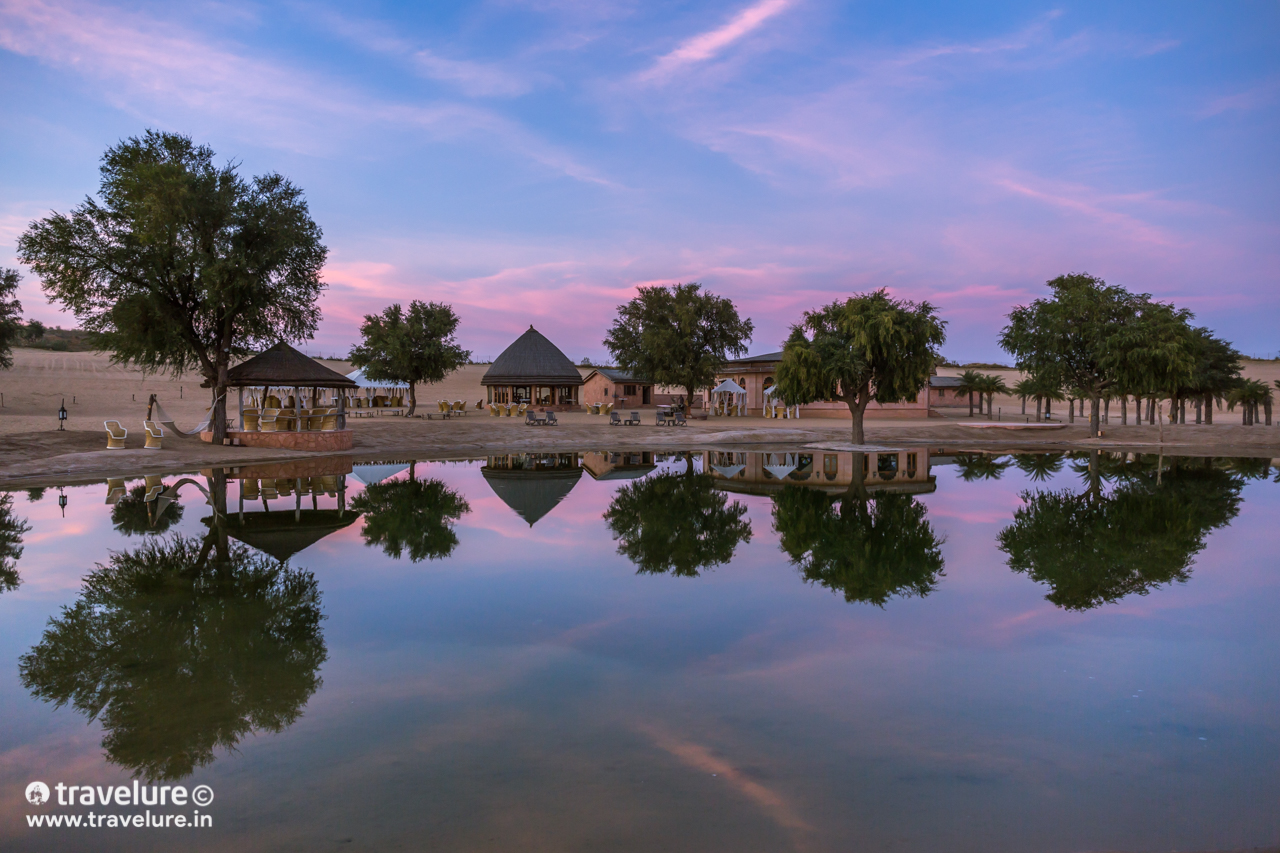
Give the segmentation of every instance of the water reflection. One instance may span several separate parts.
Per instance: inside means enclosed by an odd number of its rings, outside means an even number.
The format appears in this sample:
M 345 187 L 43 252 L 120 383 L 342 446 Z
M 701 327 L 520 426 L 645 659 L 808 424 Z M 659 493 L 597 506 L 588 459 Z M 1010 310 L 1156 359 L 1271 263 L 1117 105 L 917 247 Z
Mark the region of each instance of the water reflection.
M 1131 594 L 1144 595 L 1165 584 L 1188 581 L 1193 557 L 1204 548 L 1206 534 L 1228 524 L 1239 512 L 1244 475 L 1219 466 L 1211 459 L 1164 460 L 1149 456 L 1109 456 L 1093 452 L 1075 465 L 1088 484 L 1085 491 L 1077 494 L 1069 490 L 1022 492 L 1023 507 L 1015 511 L 1014 522 L 999 533 L 997 546 L 1007 555 L 1010 568 L 1051 587 L 1046 599 L 1067 610 L 1086 610 L 1117 601 Z M 1105 480 L 1119 483 L 1109 494 L 1101 489 Z
M 32 529 L 26 520 L 18 517 L 13 510 L 13 496 L 9 494 L 0 495 L 0 593 L 16 589 L 22 582 L 16 565 L 23 554 L 22 537 Z
M 889 490 L 913 494 L 931 493 L 937 486 L 931 471 L 931 452 L 926 447 L 906 450 L 885 450 L 861 453 L 845 452 L 776 452 L 772 453 L 708 451 L 705 455 L 703 469 L 712 475 L 719 489 L 750 494 L 768 494 L 780 491 L 785 485 L 804 485 L 838 493 L 857 483 L 876 492 Z
M 780 537 L 780 546 L 805 579 L 844 595 L 846 601 L 871 603 L 881 607 L 893 597 L 926 596 L 935 589 L 943 571 L 942 541 L 926 519 L 927 510 L 912 494 L 885 489 L 873 492 L 865 479 L 855 478 L 838 497 L 800 486 L 789 486 L 773 496 L 773 524 Z M 853 453 L 855 471 L 861 454 Z
M 179 779 L 213 760 L 216 748 L 231 749 L 249 732 L 279 732 L 296 720 L 309 697 L 321 686 L 318 669 L 328 656 L 321 630 L 320 594 L 314 575 L 228 542 L 223 525 L 215 522 L 203 540 L 177 535 L 148 541 L 136 549 L 114 553 L 85 578 L 80 598 L 51 621 L 40 642 L 18 663 L 21 682 L 34 696 L 59 706 L 68 704 L 104 727 L 103 745 L 108 759 L 149 780 Z
M 496 495 L 531 527 L 563 501 L 581 478 L 582 470 L 579 453 L 527 453 L 488 457 L 481 473 Z
M 367 545 L 379 547 L 389 556 L 399 559 L 407 549 L 411 562 L 442 559 L 450 555 L 459 541 L 452 524 L 470 511 L 470 506 L 460 494 L 436 479 L 420 481 L 416 477 L 416 465 L 409 464 L 409 480 L 372 483 L 352 501 L 351 510 L 355 513 L 364 515 L 363 539 Z
M 146 484 L 138 485 L 119 496 L 115 488 L 109 484 L 108 504 L 115 498 L 111 514 L 111 520 L 115 530 L 128 536 L 143 534 L 162 534 L 182 518 L 183 506 L 176 502 L 157 503 L 154 487 Z M 124 492 L 123 483 L 118 490 Z
M 751 526 L 745 518 L 747 507 L 736 501 L 730 504 L 726 496 L 717 491 L 714 477 L 696 472 L 692 458 L 687 456 L 684 473 L 662 472 L 625 485 L 618 489 L 603 516 L 612 536 L 618 543 L 618 553 L 628 558 L 641 573 L 668 573 L 679 576 L 696 577 L 704 569 L 728 563 L 739 545 L 751 541 Z

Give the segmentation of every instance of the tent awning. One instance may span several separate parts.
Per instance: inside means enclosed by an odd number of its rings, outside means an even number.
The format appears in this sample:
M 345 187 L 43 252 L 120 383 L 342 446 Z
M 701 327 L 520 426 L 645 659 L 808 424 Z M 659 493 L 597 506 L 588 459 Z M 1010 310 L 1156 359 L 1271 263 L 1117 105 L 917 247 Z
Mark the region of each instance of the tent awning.
M 393 381 L 377 381 L 368 379 L 365 375 L 363 369 L 358 369 L 346 375 L 346 377 L 354 382 L 357 387 L 363 388 L 384 389 L 393 389 L 408 388 L 407 384 Z
M 738 394 L 745 393 L 745 389 L 740 386 L 733 379 L 725 379 L 711 391 L 714 393 L 733 393 Z

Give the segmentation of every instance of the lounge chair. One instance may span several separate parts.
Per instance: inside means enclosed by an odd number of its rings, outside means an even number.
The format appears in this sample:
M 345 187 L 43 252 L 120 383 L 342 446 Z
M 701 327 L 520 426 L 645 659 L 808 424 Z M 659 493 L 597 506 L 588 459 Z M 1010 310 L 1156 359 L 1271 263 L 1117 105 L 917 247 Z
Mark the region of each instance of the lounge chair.
M 281 430 L 280 408 L 266 408 L 260 417 L 259 426 L 261 432 L 273 432 Z
M 542 423 L 537 417 L 533 410 L 527 410 L 525 413 L 525 424 L 536 426 Z
M 164 434 L 163 428 L 153 421 L 144 421 L 144 429 L 146 434 L 145 445 L 145 449 L 162 449 L 162 441 Z
M 108 420 L 103 422 L 108 436 L 107 449 L 124 449 L 127 436 L 127 430 L 118 420 Z
M 339 422 L 337 411 L 329 408 L 321 418 L 321 431 L 338 431 L 338 420 Z
M 675 413 L 671 422 L 675 425 L 680 426 L 687 426 L 688 424 L 686 417 L 683 410 L 677 410 Z
M 619 413 L 615 412 L 610 412 L 610 416 L 609 425 L 611 426 L 618 425 L 622 425 L 623 421 L 622 421 Z
M 655 412 L 655 425 L 662 426 L 667 424 L 667 414 L 660 409 Z
M 632 411 L 624 423 L 627 425 L 640 425 L 641 421 L 640 412 L 636 411 Z
M 555 413 L 549 410 L 546 414 L 545 424 L 553 426 L 559 425 L 558 424 Z

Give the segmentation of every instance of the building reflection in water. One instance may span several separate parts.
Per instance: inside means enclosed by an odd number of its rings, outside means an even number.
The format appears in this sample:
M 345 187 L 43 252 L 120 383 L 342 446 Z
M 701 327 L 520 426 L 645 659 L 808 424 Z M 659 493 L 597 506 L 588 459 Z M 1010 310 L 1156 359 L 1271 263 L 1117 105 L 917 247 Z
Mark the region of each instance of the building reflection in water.
M 583 470 L 580 453 L 527 453 L 487 457 L 481 473 L 488 485 L 498 497 L 531 527 L 554 509 L 570 493 L 581 477 Z
M 870 492 L 898 492 L 906 494 L 926 494 L 936 490 L 936 481 L 930 471 L 930 451 L 926 448 L 914 448 L 909 450 L 885 450 L 862 453 L 844 452 L 788 452 L 778 453 L 707 451 L 703 454 L 703 469 L 712 476 L 718 488 L 741 493 L 767 494 L 779 491 L 786 485 L 801 485 L 818 488 L 833 493 L 843 492 L 859 482 Z

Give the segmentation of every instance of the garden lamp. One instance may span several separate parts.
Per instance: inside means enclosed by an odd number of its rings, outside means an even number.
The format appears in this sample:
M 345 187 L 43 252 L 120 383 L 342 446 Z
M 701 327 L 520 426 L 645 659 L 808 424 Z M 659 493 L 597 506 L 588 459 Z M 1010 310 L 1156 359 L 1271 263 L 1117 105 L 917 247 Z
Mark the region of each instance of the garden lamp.
M 65 405 L 65 400 L 64 398 L 58 412 L 59 426 L 59 431 L 64 430 L 64 425 L 68 415 Z

